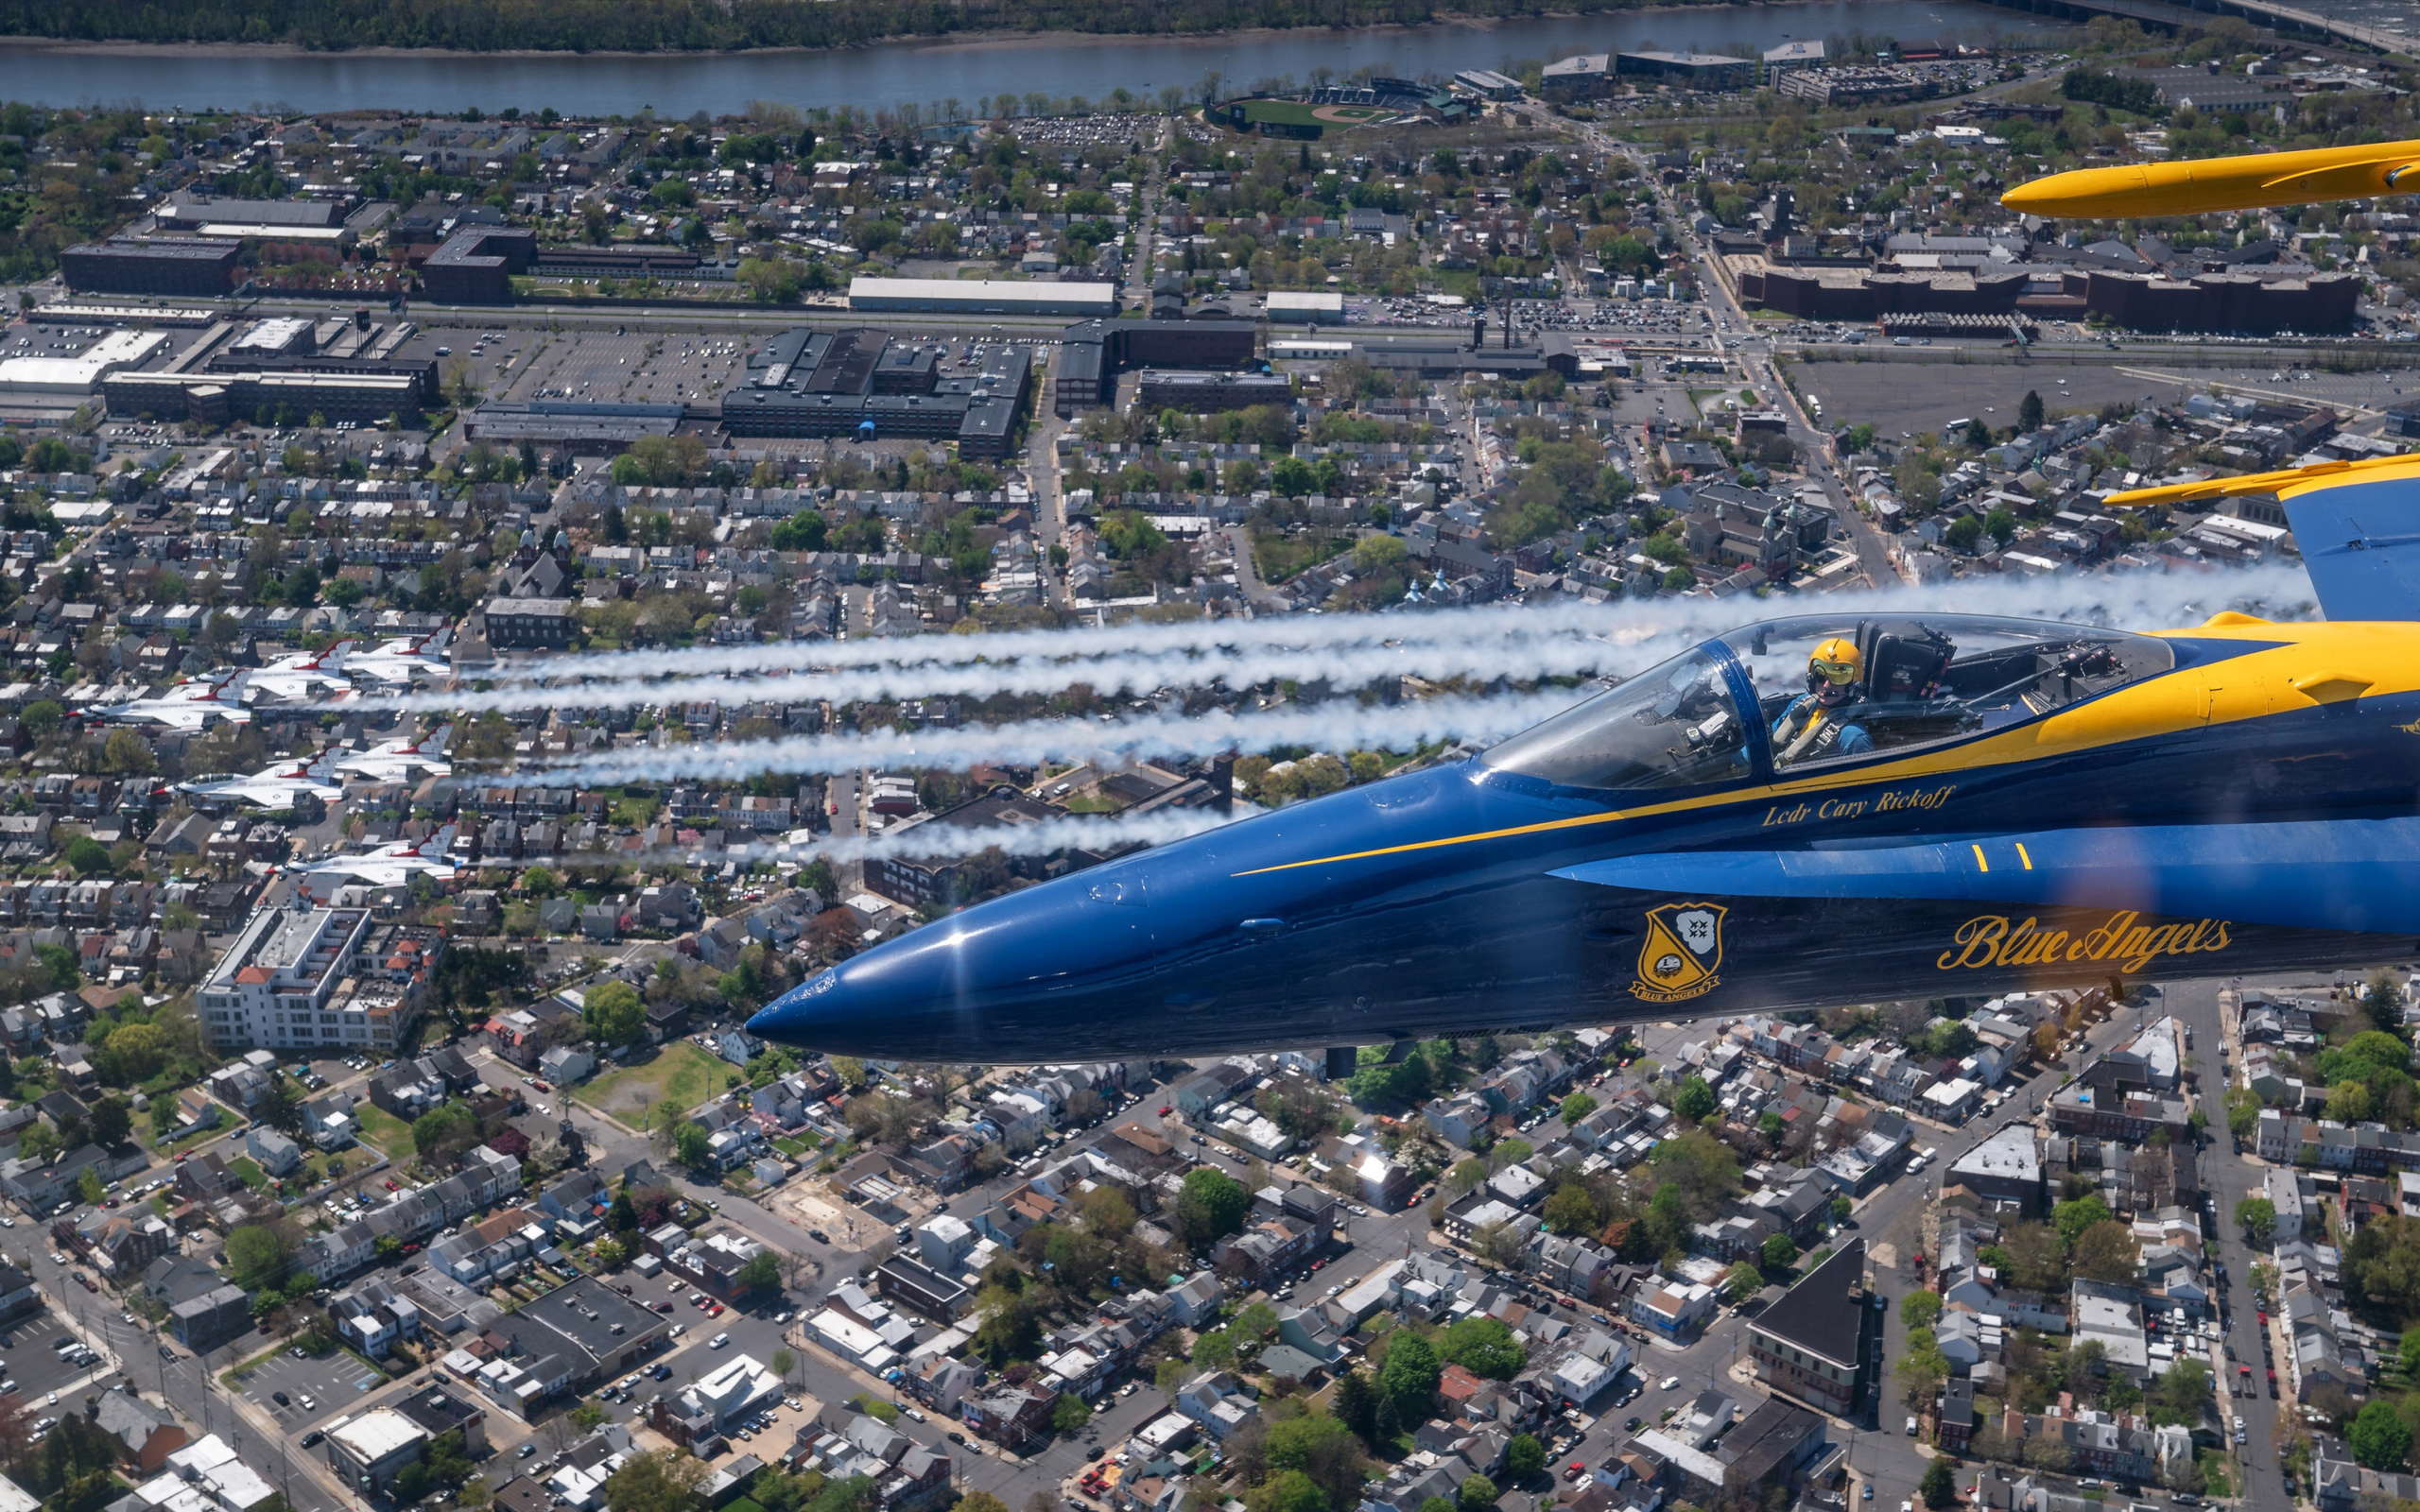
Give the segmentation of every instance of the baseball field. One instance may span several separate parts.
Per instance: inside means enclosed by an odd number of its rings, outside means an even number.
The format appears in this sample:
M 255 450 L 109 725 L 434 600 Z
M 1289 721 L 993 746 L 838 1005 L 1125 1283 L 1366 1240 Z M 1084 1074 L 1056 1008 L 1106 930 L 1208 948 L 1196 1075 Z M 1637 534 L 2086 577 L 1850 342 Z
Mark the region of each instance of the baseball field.
M 1300 101 L 1281 99 L 1252 99 L 1239 102 L 1245 121 L 1255 124 L 1265 122 L 1287 126 L 1326 126 L 1350 127 L 1388 118 L 1396 112 L 1384 107 L 1361 105 L 1313 105 Z

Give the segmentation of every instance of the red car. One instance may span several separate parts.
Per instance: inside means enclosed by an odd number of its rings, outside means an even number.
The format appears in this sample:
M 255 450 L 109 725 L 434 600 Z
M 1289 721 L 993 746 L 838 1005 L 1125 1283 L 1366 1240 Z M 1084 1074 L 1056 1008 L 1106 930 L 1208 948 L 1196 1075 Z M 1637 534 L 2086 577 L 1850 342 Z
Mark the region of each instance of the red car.
M 539 1091 L 547 1091 L 551 1090 L 548 1083 L 542 1079 L 532 1080 L 531 1085 Z
M 715 1303 L 710 1306 L 708 1310 L 710 1317 L 719 1317 L 725 1311 L 725 1307 L 719 1303 Z
M 1172 1106 L 1165 1105 L 1158 1109 L 1158 1116 L 1165 1117 L 1169 1116 L 1172 1112 Z
M 385 1187 L 390 1191 L 400 1190 L 400 1182 L 390 1177 L 385 1180 Z

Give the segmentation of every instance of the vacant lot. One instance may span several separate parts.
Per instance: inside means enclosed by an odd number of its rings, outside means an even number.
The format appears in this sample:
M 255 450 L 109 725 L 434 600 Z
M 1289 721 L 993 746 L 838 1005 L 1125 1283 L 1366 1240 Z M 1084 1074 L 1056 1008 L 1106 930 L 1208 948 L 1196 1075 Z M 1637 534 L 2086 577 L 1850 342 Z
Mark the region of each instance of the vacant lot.
M 1959 364 L 1945 359 L 1937 363 L 1873 362 L 1809 362 L 1793 368 L 1801 391 L 1822 398 L 1825 424 L 1871 423 L 1885 437 L 1937 431 L 1953 419 L 1979 419 L 1996 430 L 2014 425 L 2024 393 L 2039 391 L 2048 416 L 2099 408 L 2109 402 L 2170 404 L 2220 379 L 2238 376 L 2223 370 L 2181 370 L 2167 378 L 2146 375 L 2152 368 L 1989 364 Z
M 386 1154 L 390 1160 L 408 1160 L 415 1152 L 410 1125 L 398 1117 L 365 1101 L 356 1105 L 354 1112 L 362 1141 Z
M 572 1095 L 584 1104 L 637 1128 L 648 1108 L 668 1098 L 685 1108 L 698 1105 L 723 1086 L 725 1074 L 734 1068 L 686 1040 L 665 1044 L 644 1059 L 634 1057 L 631 1063 L 602 1074 L 576 1090 Z

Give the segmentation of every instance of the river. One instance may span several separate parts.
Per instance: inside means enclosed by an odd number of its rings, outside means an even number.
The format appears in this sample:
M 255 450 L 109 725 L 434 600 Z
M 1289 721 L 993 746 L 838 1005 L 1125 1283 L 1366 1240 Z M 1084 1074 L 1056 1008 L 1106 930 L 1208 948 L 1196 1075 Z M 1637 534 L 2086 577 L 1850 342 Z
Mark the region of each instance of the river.
M 1190 92 L 1213 71 L 1232 93 L 1288 75 L 1304 81 L 1316 66 L 1414 78 L 1580 51 L 1729 49 L 1852 34 L 1904 39 L 2032 34 L 2048 23 L 1970 0 L 1806 0 L 1803 3 L 1688 7 L 1600 15 L 1346 30 L 1280 30 L 1195 38 L 1051 34 L 901 42 L 848 50 L 645 55 L 588 54 L 328 53 L 215 46 L 85 45 L 0 42 L 0 98 L 53 106 L 139 104 L 149 109 L 278 107 L 313 114 L 369 110 L 437 112 L 551 107 L 569 115 L 737 113 L 750 100 L 873 109 L 959 101 L 971 112 L 977 99 L 1004 93 L 1101 98 L 1119 86 L 1148 97 L 1171 85 Z

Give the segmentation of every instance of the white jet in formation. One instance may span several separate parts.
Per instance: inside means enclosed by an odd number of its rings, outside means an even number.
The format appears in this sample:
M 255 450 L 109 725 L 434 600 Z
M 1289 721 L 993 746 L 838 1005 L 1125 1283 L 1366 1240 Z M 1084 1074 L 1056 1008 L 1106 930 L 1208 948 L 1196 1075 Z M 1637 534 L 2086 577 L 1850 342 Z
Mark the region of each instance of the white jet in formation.
M 343 670 L 354 679 L 392 686 L 410 687 L 419 678 L 445 678 L 453 671 L 441 653 L 451 638 L 451 630 L 441 629 L 425 636 L 394 638 L 382 643 L 370 650 L 354 655 Z
M 408 782 L 415 773 L 424 776 L 449 776 L 453 767 L 443 758 L 455 727 L 448 723 L 409 740 L 398 739 L 387 741 L 363 751 L 339 753 L 334 768 L 335 772 L 372 782 Z
M 248 724 L 252 716 L 241 701 L 252 673 L 238 670 L 173 684 L 158 697 L 91 707 L 79 712 L 84 719 L 185 731 L 202 731 L 218 723 Z
M 328 858 L 287 868 L 298 878 L 297 890 L 314 902 L 326 902 L 341 886 L 354 881 L 381 888 L 407 882 L 413 875 L 427 874 L 439 880 L 450 880 L 458 870 L 446 856 L 458 829 L 449 823 L 422 841 L 391 841 L 363 852 Z
M 335 702 L 331 696 L 351 695 L 353 685 L 344 672 L 356 643 L 344 640 L 319 653 L 299 653 L 284 657 L 251 674 L 246 692 L 255 707 Z
M 199 799 L 238 802 L 268 810 L 291 809 L 299 798 L 308 795 L 333 803 L 343 796 L 341 787 L 331 782 L 341 751 L 332 747 L 315 759 L 273 765 L 251 776 L 225 774 L 199 777 L 175 784 L 179 792 Z

